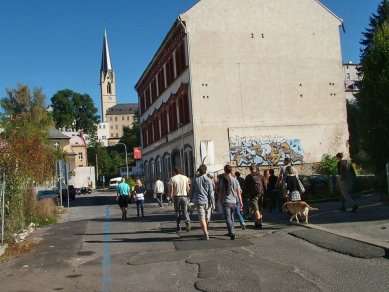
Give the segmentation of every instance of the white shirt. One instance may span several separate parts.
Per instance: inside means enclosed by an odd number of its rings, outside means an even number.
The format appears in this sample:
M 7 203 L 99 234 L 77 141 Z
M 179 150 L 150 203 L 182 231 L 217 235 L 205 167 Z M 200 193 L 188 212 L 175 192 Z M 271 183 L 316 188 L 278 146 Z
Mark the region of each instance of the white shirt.
M 164 193 L 164 185 L 162 181 L 161 180 L 157 180 L 154 185 L 154 194 L 159 193 Z

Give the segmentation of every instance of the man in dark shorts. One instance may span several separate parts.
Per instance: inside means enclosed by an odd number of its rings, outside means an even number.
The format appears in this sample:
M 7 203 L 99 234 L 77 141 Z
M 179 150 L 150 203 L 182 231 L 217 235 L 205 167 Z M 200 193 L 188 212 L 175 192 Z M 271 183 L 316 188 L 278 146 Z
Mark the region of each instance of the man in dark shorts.
M 255 214 L 255 227 L 258 228 L 262 228 L 262 224 L 261 221 L 262 217 L 261 213 L 263 198 L 263 194 L 254 192 L 253 189 L 254 183 L 255 185 L 254 177 L 259 177 L 260 180 L 263 187 L 263 177 L 259 174 L 258 167 L 254 165 L 253 165 L 249 167 L 250 173 L 250 174 L 246 176 L 244 184 L 244 188 L 243 192 L 247 195 L 250 201 L 250 206 L 253 210 Z
M 128 184 L 126 183 L 124 178 L 122 178 L 122 182 L 118 184 L 117 191 L 117 196 L 116 200 L 117 200 L 120 207 L 122 211 L 122 218 L 127 218 L 127 213 L 128 203 L 130 199 L 129 195 L 130 191 L 130 188 Z

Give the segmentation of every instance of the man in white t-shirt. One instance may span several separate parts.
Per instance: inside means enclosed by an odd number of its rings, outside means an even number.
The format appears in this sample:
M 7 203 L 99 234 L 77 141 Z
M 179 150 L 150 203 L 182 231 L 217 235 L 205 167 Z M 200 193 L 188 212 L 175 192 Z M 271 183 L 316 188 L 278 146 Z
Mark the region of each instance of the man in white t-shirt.
M 184 175 L 181 175 L 180 172 L 181 171 L 179 166 L 175 166 L 173 169 L 174 176 L 170 179 L 169 183 L 170 187 L 170 198 L 173 202 L 176 215 L 177 229 L 178 232 L 181 231 L 181 212 L 184 215 L 186 224 L 186 231 L 189 232 L 191 228 L 190 219 L 189 214 L 187 210 L 188 199 L 187 199 L 189 188 L 189 178 Z

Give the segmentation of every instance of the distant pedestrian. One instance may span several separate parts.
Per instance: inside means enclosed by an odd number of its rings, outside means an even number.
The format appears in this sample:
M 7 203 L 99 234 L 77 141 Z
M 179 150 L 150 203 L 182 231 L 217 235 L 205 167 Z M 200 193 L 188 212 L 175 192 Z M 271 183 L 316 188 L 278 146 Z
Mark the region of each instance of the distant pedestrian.
M 219 187 L 218 185 L 219 191 L 219 202 L 222 203 L 224 215 L 228 231 L 228 235 L 231 240 L 235 240 L 234 215 L 237 199 L 241 197 L 241 191 L 239 183 L 237 179 L 232 176 L 231 171 L 232 173 L 232 168 L 229 164 L 224 167 L 224 175 L 220 176 Z
M 352 206 L 352 208 L 351 212 L 355 212 L 358 208 L 357 204 L 356 204 L 349 193 L 349 186 L 354 182 L 352 181 L 357 179 L 356 178 L 355 171 L 350 161 L 348 160 L 343 159 L 343 155 L 342 153 L 338 153 L 337 152 L 336 157 L 338 160 L 337 166 L 338 172 L 338 180 L 342 195 L 341 198 L 341 206 L 339 210 L 345 211 L 345 203 L 346 199 Z
M 249 168 L 251 173 L 246 176 L 244 186 L 244 191 L 247 195 L 250 201 L 250 205 L 255 215 L 255 228 L 262 228 L 262 222 L 261 224 L 262 217 L 261 208 L 262 210 L 263 196 L 263 178 L 260 174 L 257 166 L 251 165 Z
M 135 185 L 133 195 L 136 203 L 137 211 L 137 217 L 139 217 L 140 216 L 140 212 L 141 210 L 141 215 L 143 218 L 144 216 L 144 196 L 146 192 L 146 191 L 144 187 L 139 179 L 137 179 L 135 183 Z
M 203 233 L 201 239 L 205 240 L 209 240 L 208 228 L 211 217 L 212 210 L 216 209 L 215 208 L 214 193 L 214 187 L 213 182 L 206 173 L 207 169 L 206 165 L 203 164 L 196 170 L 200 173 L 192 179 L 189 194 L 190 200 L 193 201 L 197 208 L 198 215 L 201 226 Z
M 241 208 L 244 214 L 249 212 L 249 205 L 248 203 L 246 194 L 243 192 L 244 182 L 244 178 L 242 178 L 240 172 L 236 171 L 235 174 L 235 176 L 239 183 L 241 189 L 241 193 L 243 205 Z
M 189 179 L 184 175 L 180 174 L 181 170 L 179 166 L 175 166 L 173 169 L 173 174 L 174 176 L 170 179 L 169 183 L 170 189 L 170 198 L 173 202 L 176 215 L 177 232 L 181 232 L 181 212 L 185 218 L 186 227 L 186 231 L 189 232 L 191 228 L 190 217 L 187 209 L 188 203 L 187 196 L 189 189 Z
M 127 214 L 128 204 L 130 201 L 130 197 L 129 195 L 131 190 L 130 186 L 126 183 L 125 182 L 125 178 L 122 178 L 121 183 L 118 184 L 117 189 L 117 195 L 116 199 L 122 211 L 122 218 L 127 218 Z
M 158 202 L 158 206 L 161 207 L 163 202 L 162 196 L 164 193 L 164 183 L 161 181 L 159 176 L 157 176 L 157 179 L 154 185 L 154 195 L 155 195 Z
M 282 203 L 279 190 L 277 186 L 277 178 L 274 174 L 274 169 L 270 169 L 269 172 L 268 185 L 268 189 L 271 194 L 270 201 L 270 206 L 271 206 L 270 210 L 272 213 L 272 209 L 276 208 L 277 207 L 279 212 L 282 212 Z
M 286 182 L 287 175 L 286 171 L 286 167 L 291 165 L 290 159 L 286 157 L 284 160 L 284 164 L 285 165 L 281 166 L 280 171 L 278 177 L 277 184 L 277 188 L 282 182 L 283 196 L 284 200 L 286 200 L 287 187 Z M 292 169 L 296 176 L 298 176 L 297 170 L 293 167 Z
M 287 166 L 286 169 L 287 179 L 286 177 L 287 186 L 287 190 L 286 195 L 287 201 L 295 202 L 297 201 L 301 201 L 301 196 L 298 187 L 298 181 L 295 173 L 293 170 L 292 166 Z

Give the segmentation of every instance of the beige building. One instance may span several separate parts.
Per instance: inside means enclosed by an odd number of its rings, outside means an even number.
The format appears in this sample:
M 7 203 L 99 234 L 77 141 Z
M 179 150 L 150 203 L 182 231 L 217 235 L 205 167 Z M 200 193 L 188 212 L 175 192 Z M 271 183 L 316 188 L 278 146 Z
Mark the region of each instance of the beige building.
M 135 112 L 138 108 L 138 104 L 134 103 L 116 104 L 116 86 L 114 70 L 112 64 L 109 51 L 107 35 L 106 30 L 104 30 L 103 44 L 101 65 L 100 74 L 101 101 L 102 115 L 102 123 L 98 124 L 99 129 L 98 133 L 99 141 L 105 146 L 115 145 L 120 140 L 123 135 L 123 127 L 127 126 L 131 128 L 134 120 L 134 116 Z M 103 128 L 107 125 L 104 123 L 108 123 L 107 129 Z
M 319 162 L 324 153 L 348 152 L 347 143 L 349 135 L 347 128 L 344 94 L 339 26 L 343 21 L 316 0 L 277 0 L 269 1 L 247 0 L 202 0 L 178 17 L 146 69 L 135 86 L 139 96 L 140 122 L 142 128 L 143 160 L 147 187 L 150 188 L 157 175 L 170 176 L 174 165 L 182 166 L 184 175 L 193 176 L 197 165 L 204 163 L 210 172 L 220 171 L 226 163 L 244 167 L 254 163 L 261 166 L 273 167 L 281 164 L 284 157 L 290 157 L 294 164 Z
M 126 127 L 132 128 L 132 124 L 134 120 L 134 115 L 136 110 L 138 110 L 138 103 L 129 103 L 127 104 L 118 104 L 108 109 L 106 113 L 106 117 L 108 124 L 109 130 L 108 128 L 109 133 L 108 144 L 111 145 L 117 144 L 123 135 L 123 128 Z
M 354 94 L 358 93 L 359 89 L 356 83 L 361 78 L 358 73 L 358 69 L 360 66 L 360 64 L 353 64 L 352 62 L 348 62 L 343 64 L 344 85 L 345 91 L 345 97 L 346 99 L 351 101 L 355 100 Z

